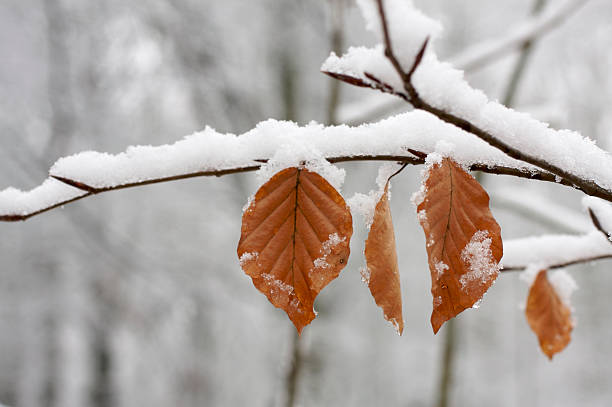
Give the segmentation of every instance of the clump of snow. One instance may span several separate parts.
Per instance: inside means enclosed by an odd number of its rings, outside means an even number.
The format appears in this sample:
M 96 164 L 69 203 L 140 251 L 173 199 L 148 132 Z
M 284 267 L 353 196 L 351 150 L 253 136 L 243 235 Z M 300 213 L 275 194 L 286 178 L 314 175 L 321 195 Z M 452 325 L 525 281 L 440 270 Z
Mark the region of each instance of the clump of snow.
M 347 201 L 352 213 L 357 213 L 362 215 L 367 229 L 371 228 L 375 212 L 376 206 L 382 197 L 386 183 L 390 176 L 398 170 L 402 166 L 395 163 L 387 163 L 382 165 L 379 169 L 376 181 L 378 189 L 369 191 L 369 194 L 357 193 Z M 390 201 L 391 195 L 391 183 L 389 183 L 387 197 Z
M 571 296 L 578 287 L 574 279 L 564 270 L 558 270 L 553 273 L 548 272 L 547 278 L 561 301 L 569 308 L 571 309 Z M 541 271 L 547 269 L 541 265 L 534 264 L 527 267 L 520 275 L 520 279 L 525 281 L 530 288 L 533 284 L 537 276 Z M 525 308 L 525 304 L 521 304 L 521 309 Z
M 549 276 L 549 280 L 554 289 L 561 300 L 567 307 L 571 309 L 571 304 L 570 300 L 572 294 L 578 287 L 574 279 L 564 270 L 557 270 Z
M 557 265 L 581 259 L 585 259 L 612 255 L 612 244 L 605 238 L 601 232 L 595 230 L 587 234 L 579 236 L 573 235 L 549 235 L 508 240 L 504 241 L 504 255 L 502 259 L 503 267 L 523 267 L 530 264 L 538 264 L 543 270 L 553 265 Z
M 546 268 L 541 265 L 537 264 L 529 264 L 525 269 L 524 271 L 520 273 L 519 278 L 521 280 L 527 283 L 528 286 L 531 286 L 535 280 L 537 276 L 540 271 L 545 269 Z
M 428 154 L 425 160 L 425 165 L 421 171 L 421 181 L 419 189 L 411 195 L 411 201 L 417 208 L 423 201 L 427 192 L 426 183 L 431 169 L 435 166 L 441 164 L 443 158 L 451 156 L 451 154 L 455 149 L 454 144 L 444 140 L 440 140 L 435 143 L 434 151 Z M 426 216 L 424 212 L 422 216 Z
M 475 232 L 470 241 L 464 248 L 461 253 L 461 260 L 468 265 L 469 272 L 461 276 L 460 281 L 464 290 L 471 282 L 485 282 L 491 276 L 496 275 L 499 271 L 499 266 L 494 258 L 490 247 L 493 240 L 489 236 L 489 232 L 485 230 L 480 230 Z
M 247 200 L 247 201 L 243 207 L 242 206 L 242 211 L 243 213 L 253 204 L 255 199 L 255 195 L 250 195 Z
M 379 190 L 384 192 L 385 187 L 389 178 L 401 168 L 402 164 L 394 163 L 385 163 L 380 166 L 378 170 L 377 178 L 376 179 L 376 183 L 379 188 Z M 389 184 L 388 194 L 388 198 L 390 199 L 391 191 L 391 184 Z
M 328 240 L 323 242 L 319 258 L 315 259 L 313 263 L 314 263 L 315 269 L 319 269 L 331 267 L 327 262 L 327 256 L 330 255 L 333 248 L 346 240 L 346 236 L 341 238 L 337 233 L 333 233 L 328 236 Z
M 355 193 L 352 197 L 347 200 L 347 204 L 349 205 L 350 209 L 353 214 L 358 213 L 362 215 L 367 229 L 369 229 L 371 226 L 375 212 L 375 208 L 380 197 L 371 191 L 367 194 L 359 193 Z
M 420 49 L 426 38 L 430 38 L 430 42 L 434 40 L 440 35 L 442 28 L 441 24 L 427 16 L 415 8 L 412 0 L 384 0 L 383 5 L 389 31 L 396 55 L 406 70 L 411 66 L 414 56 Z M 358 0 L 357 3 L 366 22 L 366 28 L 375 34 L 378 40 L 382 42 L 383 38 L 381 20 L 376 2 L 372 0 Z
M 247 263 L 254 260 L 257 260 L 259 254 L 256 252 L 245 252 L 240 256 L 239 261 L 239 262 L 242 268 L 246 263 Z
M 292 294 L 294 289 L 289 285 L 280 280 L 276 279 L 273 275 L 265 273 L 261 275 L 261 276 L 271 288 L 271 294 L 277 294 L 276 290 L 278 290 L 280 294 L 284 294 L 288 295 Z
M 370 271 L 367 267 L 368 266 L 363 266 L 365 267 L 360 268 L 361 281 L 367 285 L 369 285 L 370 281 L 371 272 Z
M 273 175 L 282 170 L 291 167 L 301 167 L 317 173 L 327 180 L 335 189 L 340 190 L 346 175 L 345 170 L 337 167 L 328 162 L 325 158 L 323 154 L 311 145 L 302 141 L 295 139 L 294 142 L 281 145 L 276 151 L 266 164 L 263 164 L 256 174 L 260 185 L 269 180 Z
M 435 264 L 435 269 L 438 276 L 439 277 L 441 277 L 443 275 L 444 271 L 449 269 L 449 266 L 443 262 L 441 261 L 440 261 Z
M 39 186 L 29 191 L 22 191 L 18 189 L 10 187 L 0 191 L 0 216 L 13 215 L 27 215 L 42 209 L 75 199 L 86 194 L 87 192 L 70 186 L 52 178 L 48 178 Z

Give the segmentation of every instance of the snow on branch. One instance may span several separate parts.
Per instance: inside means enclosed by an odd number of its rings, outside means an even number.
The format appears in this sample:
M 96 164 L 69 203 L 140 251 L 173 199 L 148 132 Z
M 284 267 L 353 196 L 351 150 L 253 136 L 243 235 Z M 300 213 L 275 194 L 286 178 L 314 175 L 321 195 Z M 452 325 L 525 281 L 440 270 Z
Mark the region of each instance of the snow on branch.
M 538 269 L 549 269 L 562 268 L 576 264 L 589 263 L 597 260 L 612 258 L 612 242 L 609 230 L 612 230 L 612 207 L 609 203 L 595 197 L 585 197 L 582 204 L 588 212 L 596 230 L 583 235 L 551 235 L 510 240 L 504 242 L 504 256 L 502 260 L 503 271 L 512 271 L 523 270 L 530 266 L 534 266 Z
M 85 197 L 91 194 L 87 192 L 70 186 L 53 178 L 49 178 L 43 182 L 40 186 L 26 192 L 10 187 L 0 192 L 0 220 L 5 221 L 13 221 L 24 220 L 28 218 Z
M 456 68 L 468 72 L 477 70 L 520 48 L 525 44 L 537 40 L 560 25 L 572 16 L 584 4 L 589 0 L 569 0 L 561 3 L 555 2 L 543 11 L 512 27 L 504 35 L 494 39 L 488 39 L 472 45 L 457 55 L 450 57 L 450 63 Z M 341 106 L 339 113 L 340 121 L 344 123 L 360 123 L 370 120 L 374 120 L 399 109 L 403 104 L 399 101 L 384 99 L 379 95 L 373 95 L 350 104 Z
M 612 244 L 598 231 L 593 231 L 588 234 L 582 235 L 549 235 L 509 240 L 504 241 L 504 255 L 502 259 L 502 272 L 523 270 L 530 266 L 536 266 L 540 269 L 549 269 L 562 268 L 577 264 L 588 263 L 602 259 L 612 258 Z
M 351 48 L 340 58 L 333 54 L 323 64 L 322 71 L 338 79 L 360 86 L 369 87 L 401 97 L 415 108 L 429 112 L 441 120 L 469 132 L 510 157 L 554 174 L 561 180 L 573 185 L 587 194 L 600 197 L 612 202 L 612 168 L 602 163 L 610 163 L 610 154 L 598 148 L 593 141 L 569 130 L 555 130 L 525 114 L 517 112 L 487 98 L 481 91 L 471 88 L 463 77 L 463 73 L 444 63 L 439 62 L 431 47 L 426 50 L 429 39 L 435 39 L 437 27 L 413 7 L 411 3 L 398 0 L 377 0 L 378 16 L 372 12 L 373 2 L 364 0 L 362 10 L 369 27 L 381 37 L 384 44 L 373 48 Z M 416 24 L 404 24 L 397 16 L 405 17 L 407 13 L 413 13 Z M 424 39 L 420 49 L 402 39 L 407 37 Z M 401 54 L 396 54 L 393 44 L 404 44 Z M 411 49 L 412 58 L 408 58 L 406 49 Z M 374 29 L 376 21 L 380 29 Z M 386 15 L 392 16 L 389 22 Z
M 331 163 L 377 160 L 406 162 L 412 164 L 423 164 L 426 155 L 435 150 L 438 141 L 452 145 L 455 160 L 474 170 L 553 182 L 557 181 L 554 175 L 512 159 L 463 130 L 440 121 L 428 113 L 414 110 L 376 123 L 353 127 L 344 125 L 327 127 L 316 123 L 300 126 L 291 122 L 266 120 L 242 135 L 222 134 L 210 128 L 186 137 L 171 145 L 129 147 L 125 152 L 115 155 L 90 151 L 63 158 L 57 161 L 50 171 L 51 178 L 41 186 L 29 192 L 23 192 L 10 188 L 0 192 L 0 220 L 7 221 L 21 220 L 53 208 L 100 192 L 202 176 L 217 176 L 258 170 L 266 162 L 289 158 L 297 162 L 324 158 Z

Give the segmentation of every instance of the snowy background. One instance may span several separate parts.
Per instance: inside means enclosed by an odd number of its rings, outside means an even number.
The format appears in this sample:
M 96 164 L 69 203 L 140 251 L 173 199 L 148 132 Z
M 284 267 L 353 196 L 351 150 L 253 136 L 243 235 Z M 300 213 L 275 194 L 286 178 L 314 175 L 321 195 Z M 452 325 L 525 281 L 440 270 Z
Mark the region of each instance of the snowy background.
M 292 393 L 298 406 L 429 406 L 438 403 L 448 325 L 434 337 L 430 325 L 431 299 L 424 240 L 409 196 L 419 188 L 420 167 L 408 168 L 394 179 L 391 204 L 396 230 L 406 326 L 402 338 L 383 319 L 359 273 L 366 230 L 357 215 L 350 264 L 316 301 L 318 316 L 297 342 L 294 328 L 283 311 L 274 308 L 240 269 L 236 255 L 242 208 L 258 184 L 253 174 L 195 179 L 101 194 L 19 223 L 0 223 L 0 403 L 18 407 L 248 406 L 283 406 Z M 336 84 L 318 70 L 332 48 L 374 43 L 352 1 L 332 0 L 224 0 L 173 0 L 84 2 L 75 0 L 12 0 L 0 3 L 0 187 L 30 189 L 40 184 L 57 158 L 84 150 L 123 152 L 128 144 L 167 144 L 208 125 L 222 132 L 243 133 L 266 118 L 289 119 L 299 122 L 362 121 L 378 118 L 367 105 L 389 104 L 389 97 L 371 99 L 375 92 Z M 612 328 L 608 328 L 612 277 L 607 262 L 568 268 L 580 287 L 573 299 L 577 323 L 570 346 L 551 362 L 542 354 L 521 310 L 528 288 L 516 272 L 501 275 L 479 308 L 462 313 L 454 323 L 452 381 L 448 391 L 450 406 L 607 406 L 612 401 Z M 537 42 L 514 95 L 513 106 L 557 127 L 577 130 L 610 151 L 612 126 L 612 2 L 591 0 Z M 482 178 L 505 239 L 550 233 L 581 233 L 592 228 L 580 205 L 581 193 L 560 186 L 487 175 Z M 528 18 L 535 4 L 558 5 L 562 0 L 416 0 L 418 7 L 445 25 L 436 47 L 441 60 L 452 60 L 473 45 L 498 38 Z M 493 99 L 505 100 L 517 54 L 513 53 L 465 73 L 470 82 Z M 345 198 L 374 189 L 378 163 L 340 164 L 348 173 L 342 191 Z M 290 366 L 297 353 L 297 370 Z

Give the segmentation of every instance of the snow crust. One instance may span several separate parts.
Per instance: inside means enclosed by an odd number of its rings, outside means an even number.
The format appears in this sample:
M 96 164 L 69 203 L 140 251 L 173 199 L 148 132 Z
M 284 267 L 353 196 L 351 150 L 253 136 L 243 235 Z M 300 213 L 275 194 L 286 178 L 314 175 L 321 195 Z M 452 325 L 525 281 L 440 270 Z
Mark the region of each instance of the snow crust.
M 22 191 L 18 189 L 10 187 L 0 191 L 0 216 L 9 215 L 27 215 L 42 209 L 85 195 L 87 192 L 67 185 L 50 177 L 39 186 L 29 191 Z

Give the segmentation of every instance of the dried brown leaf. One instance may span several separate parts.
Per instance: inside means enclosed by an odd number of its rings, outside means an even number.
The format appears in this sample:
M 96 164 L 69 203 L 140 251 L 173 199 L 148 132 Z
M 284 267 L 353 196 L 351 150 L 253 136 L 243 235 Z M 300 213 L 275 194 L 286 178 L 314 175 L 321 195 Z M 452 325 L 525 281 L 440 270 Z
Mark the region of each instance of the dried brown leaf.
M 342 196 L 321 176 L 306 169 L 288 168 L 277 173 L 257 191 L 253 200 L 243 214 L 241 237 L 237 250 L 241 265 L 246 274 L 251 277 L 256 288 L 266 295 L 272 304 L 285 310 L 299 332 L 316 317 L 313 308 L 315 298 L 324 286 L 337 277 L 346 264 L 350 253 L 349 245 L 352 232 L 352 216 Z
M 476 180 L 456 163 L 448 158 L 443 158 L 440 163 L 433 164 L 428 172 L 423 200 L 417 207 L 419 220 L 425 232 L 429 266 L 432 279 L 433 310 L 431 318 L 432 327 L 435 334 L 444 322 L 476 304 L 493 283 L 499 272 L 498 265 L 503 253 L 500 228 L 490 212 L 488 195 Z
M 571 333 L 573 329 L 573 321 L 570 308 L 562 301 L 548 279 L 546 270 L 541 270 L 530 288 L 525 312 L 529 325 L 538 337 L 541 350 L 552 360 L 553 355 L 563 350 L 569 343 L 571 339 Z
M 373 221 L 365 244 L 366 272 L 368 286 L 377 305 L 382 308 L 385 318 L 393 324 L 397 331 L 401 336 L 403 329 L 402 304 L 399 273 L 393 224 L 388 199 L 388 190 L 389 182 L 387 181 L 382 195 L 376 206 Z

